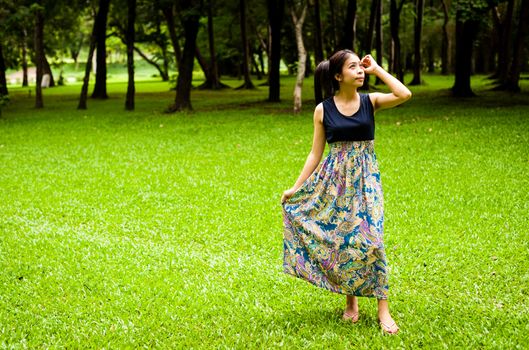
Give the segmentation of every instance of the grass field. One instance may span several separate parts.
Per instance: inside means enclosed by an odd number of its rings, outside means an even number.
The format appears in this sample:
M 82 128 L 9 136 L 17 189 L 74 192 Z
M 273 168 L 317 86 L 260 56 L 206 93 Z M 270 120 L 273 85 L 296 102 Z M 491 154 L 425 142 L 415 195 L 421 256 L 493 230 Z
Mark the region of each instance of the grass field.
M 282 273 L 282 226 L 279 199 L 282 191 L 292 186 L 300 172 L 312 141 L 312 88 L 307 81 L 303 114 L 290 114 L 293 79 L 284 79 L 282 104 L 266 103 L 267 87 L 251 91 L 192 91 L 193 113 L 163 114 L 174 97 L 167 84 L 148 79 L 137 84 L 137 111 L 123 111 L 125 84 L 109 82 L 109 101 L 88 101 L 88 111 L 75 110 L 80 88 L 79 84 L 44 90 L 45 109 L 35 110 L 27 89 L 11 88 L 11 101 L 0 120 L 0 348 L 141 348 L 207 349 L 211 348 L 362 349 L 417 348 L 526 349 L 529 332 L 529 193 L 529 85 L 524 81 L 524 94 L 516 96 L 488 91 L 484 78 L 473 78 L 478 98 L 453 100 L 446 90 L 453 83 L 450 77 L 426 76 L 427 86 L 412 88 L 415 96 L 406 105 L 377 114 L 376 146 L 385 194 L 386 244 L 390 270 L 390 300 L 393 313 L 402 330 L 396 337 L 381 336 L 376 320 L 376 301 L 360 299 L 361 321 L 353 326 L 339 320 L 346 299 Z M 233 87 L 241 82 L 226 81 Z

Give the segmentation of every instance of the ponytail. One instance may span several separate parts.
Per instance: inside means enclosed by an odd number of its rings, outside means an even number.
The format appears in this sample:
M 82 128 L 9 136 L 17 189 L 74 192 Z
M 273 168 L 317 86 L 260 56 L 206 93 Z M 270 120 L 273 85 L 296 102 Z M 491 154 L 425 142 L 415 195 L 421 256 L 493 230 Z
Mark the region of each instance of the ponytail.
M 314 76 L 314 92 L 315 96 L 316 104 L 318 104 L 327 98 L 331 97 L 334 93 L 332 81 L 332 77 L 330 77 L 329 66 L 329 60 L 325 60 L 320 62 L 316 68 Z

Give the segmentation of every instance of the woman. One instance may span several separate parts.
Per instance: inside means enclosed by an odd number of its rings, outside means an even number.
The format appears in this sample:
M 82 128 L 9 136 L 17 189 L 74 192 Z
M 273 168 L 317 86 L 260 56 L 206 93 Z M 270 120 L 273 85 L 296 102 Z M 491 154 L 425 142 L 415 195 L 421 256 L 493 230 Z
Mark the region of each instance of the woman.
M 388 304 L 388 284 L 386 259 L 383 241 L 383 195 L 374 147 L 374 113 L 380 110 L 397 106 L 411 97 L 411 92 L 399 81 L 380 67 L 369 54 L 361 59 L 352 51 L 342 50 L 318 65 L 315 77 L 315 89 L 321 91 L 320 80 L 328 98 L 316 106 L 314 114 L 314 132 L 312 149 L 294 186 L 283 193 L 282 198 L 284 225 L 284 272 L 302 278 L 315 285 L 346 296 L 346 308 L 342 318 L 355 323 L 359 320 L 358 296 L 378 298 L 378 317 L 381 329 L 387 334 L 396 334 L 399 328 L 391 316 Z M 377 75 L 390 89 L 392 93 L 380 93 L 360 94 L 356 90 L 363 85 L 365 74 Z M 326 140 L 329 144 L 329 152 L 324 161 L 320 164 Z

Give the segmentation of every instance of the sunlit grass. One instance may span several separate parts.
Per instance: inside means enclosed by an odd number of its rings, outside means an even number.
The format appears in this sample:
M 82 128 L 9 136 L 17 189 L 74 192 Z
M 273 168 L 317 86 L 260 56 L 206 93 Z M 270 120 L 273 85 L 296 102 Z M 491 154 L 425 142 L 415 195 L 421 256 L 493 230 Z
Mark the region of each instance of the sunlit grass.
M 361 299 L 361 321 L 355 326 L 339 321 L 345 298 L 282 274 L 282 227 L 279 202 L 281 192 L 292 185 L 301 170 L 312 140 L 312 86 L 306 82 L 303 114 L 290 114 L 293 79 L 284 80 L 281 105 L 266 103 L 267 87 L 249 91 L 192 91 L 195 112 L 176 114 L 162 113 L 175 97 L 168 84 L 152 80 L 138 83 L 136 112 L 123 111 L 125 83 L 109 83 L 110 101 L 88 101 L 89 110 L 76 111 L 79 85 L 45 90 L 45 109 L 36 111 L 26 90 L 13 88 L 11 102 L 0 121 L 0 345 L 7 348 L 118 348 L 135 347 L 186 348 L 314 348 L 318 349 L 447 348 L 524 348 L 529 330 L 529 224 L 526 216 L 529 210 L 529 98 L 487 91 L 483 77 L 473 79 L 479 98 L 455 100 L 448 96 L 451 78 L 424 76 L 428 86 L 413 88 L 414 98 L 404 106 L 377 114 L 376 147 L 382 174 L 386 207 L 386 243 L 390 269 L 390 299 L 393 313 L 402 330 L 398 337 L 381 337 L 376 320 L 375 301 Z M 226 79 L 232 87 L 241 81 Z

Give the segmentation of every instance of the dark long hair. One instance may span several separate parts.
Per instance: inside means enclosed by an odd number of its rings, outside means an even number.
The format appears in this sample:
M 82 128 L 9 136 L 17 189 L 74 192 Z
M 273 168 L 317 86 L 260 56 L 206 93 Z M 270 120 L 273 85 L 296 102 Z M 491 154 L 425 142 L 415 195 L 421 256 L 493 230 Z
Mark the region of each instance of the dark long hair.
M 334 96 L 335 92 L 339 90 L 339 84 L 335 77 L 336 75 L 342 73 L 343 66 L 350 55 L 357 55 L 352 50 L 344 49 L 333 54 L 330 58 L 319 63 L 314 74 L 314 88 L 316 104 L 318 104 L 327 98 Z

